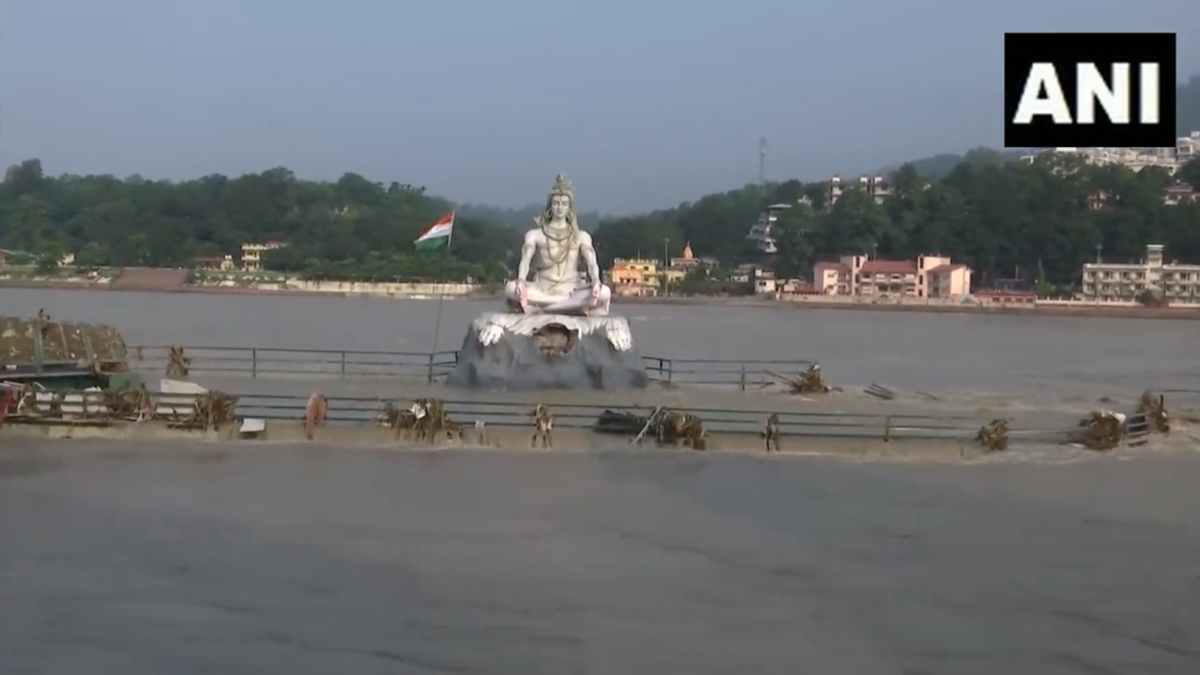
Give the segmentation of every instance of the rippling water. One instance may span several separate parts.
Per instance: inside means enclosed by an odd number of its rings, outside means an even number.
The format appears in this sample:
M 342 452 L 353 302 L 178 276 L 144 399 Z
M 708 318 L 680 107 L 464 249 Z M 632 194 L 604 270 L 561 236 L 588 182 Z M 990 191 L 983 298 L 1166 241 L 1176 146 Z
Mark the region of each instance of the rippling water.
M 617 304 L 613 312 L 629 317 L 641 353 L 686 358 L 741 359 L 812 359 L 820 361 L 835 384 L 866 384 L 875 381 L 895 386 L 994 391 L 1069 391 L 1085 393 L 1152 387 L 1200 387 L 1200 321 L 883 312 L 719 304 L 707 305 Z M 117 292 L 35 289 L 0 289 L 0 314 L 31 315 L 41 306 L 59 319 L 114 323 L 132 344 L 184 343 L 189 345 L 369 349 L 427 352 L 433 347 L 438 301 L 300 296 Z M 501 308 L 495 300 L 445 300 L 437 342 L 440 349 L 458 349 L 469 321 L 481 312 Z

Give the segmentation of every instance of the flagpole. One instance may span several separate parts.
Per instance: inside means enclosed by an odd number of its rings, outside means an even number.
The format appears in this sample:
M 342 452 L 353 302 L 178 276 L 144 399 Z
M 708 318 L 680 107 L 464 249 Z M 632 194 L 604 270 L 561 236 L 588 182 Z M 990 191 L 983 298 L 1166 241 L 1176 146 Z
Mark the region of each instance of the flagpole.
M 431 350 L 430 383 L 432 383 L 432 364 L 437 354 L 440 334 L 440 325 L 443 311 L 444 299 L 445 295 L 440 282 L 436 282 L 438 290 L 438 300 L 433 337 L 432 349 Z M 449 254 L 453 235 L 454 211 L 451 211 L 451 226 L 450 233 L 447 239 L 447 254 Z

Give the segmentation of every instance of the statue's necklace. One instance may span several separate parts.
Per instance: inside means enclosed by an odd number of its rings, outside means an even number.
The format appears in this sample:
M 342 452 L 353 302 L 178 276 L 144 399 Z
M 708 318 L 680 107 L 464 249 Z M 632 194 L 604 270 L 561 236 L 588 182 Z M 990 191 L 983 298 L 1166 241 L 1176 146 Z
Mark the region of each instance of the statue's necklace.
M 550 231 L 547 224 L 543 224 L 542 229 L 543 233 L 549 241 L 561 244 L 566 241 L 557 254 L 553 253 L 553 248 L 547 243 L 547 253 L 557 272 L 561 274 L 563 265 L 567 259 L 570 253 L 575 234 L 574 228 L 568 226 L 566 233 L 561 236 L 557 236 Z

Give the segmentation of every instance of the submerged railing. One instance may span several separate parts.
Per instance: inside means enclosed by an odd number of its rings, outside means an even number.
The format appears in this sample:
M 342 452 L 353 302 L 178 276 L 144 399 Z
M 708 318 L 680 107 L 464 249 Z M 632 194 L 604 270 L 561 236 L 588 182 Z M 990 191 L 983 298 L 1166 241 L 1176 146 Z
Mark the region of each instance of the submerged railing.
M 248 376 L 252 378 L 265 377 L 356 377 L 403 378 L 433 382 L 446 376 L 457 365 L 458 351 L 418 352 L 403 352 L 372 350 L 341 350 L 219 346 L 184 346 L 184 354 L 190 361 L 188 365 L 189 372 Z M 168 346 L 135 345 L 129 348 L 130 365 L 136 370 L 158 370 L 164 373 L 169 362 Z
M 760 388 L 778 383 L 779 379 L 775 374 L 798 375 L 799 371 L 815 364 L 813 360 L 736 360 L 684 359 L 654 356 L 643 356 L 644 367 L 651 380 L 670 385 L 717 385 L 736 386 L 743 391 L 753 388 Z
M 974 438 L 982 422 L 972 416 L 783 411 L 718 408 L 680 407 L 679 411 L 694 414 L 701 418 L 706 432 L 757 435 L 764 429 L 768 416 L 776 415 L 783 436 L 875 439 L 886 441 L 909 439 L 934 439 L 968 441 Z M 442 401 L 449 417 L 469 429 L 477 421 L 487 427 L 532 428 L 531 414 L 534 403 L 492 400 L 451 399 Z M 304 419 L 309 396 L 255 393 L 251 394 L 232 394 L 237 400 L 230 425 L 246 418 L 298 422 Z M 42 410 L 35 421 L 43 423 L 108 424 L 111 418 L 102 392 L 69 391 L 60 392 L 64 399 L 57 416 L 46 415 L 47 395 L 39 396 Z M 550 404 L 555 428 L 594 429 L 605 411 L 630 414 L 645 420 L 655 409 L 647 405 Z M 331 422 L 370 424 L 376 423 L 388 400 L 405 410 L 413 401 L 368 397 L 327 396 L 327 420 Z M 148 391 L 159 418 L 165 421 L 181 421 L 191 414 L 192 402 L 207 395 Z M 1051 431 L 1013 429 L 1011 433 L 1022 436 L 1055 434 Z M 613 438 L 623 438 L 625 433 L 614 433 Z
M 265 377 L 366 377 L 399 378 L 430 383 L 444 380 L 457 365 L 459 352 L 455 350 L 432 352 L 402 352 L 371 350 L 343 350 L 218 346 L 184 346 L 184 353 L 190 360 L 190 372 Z M 699 385 L 736 387 L 743 391 L 779 383 L 775 374 L 795 375 L 816 362 L 812 360 L 724 360 L 642 356 L 643 366 L 650 380 L 666 385 Z M 135 345 L 129 348 L 130 363 L 134 369 L 164 372 L 169 361 L 168 346 Z

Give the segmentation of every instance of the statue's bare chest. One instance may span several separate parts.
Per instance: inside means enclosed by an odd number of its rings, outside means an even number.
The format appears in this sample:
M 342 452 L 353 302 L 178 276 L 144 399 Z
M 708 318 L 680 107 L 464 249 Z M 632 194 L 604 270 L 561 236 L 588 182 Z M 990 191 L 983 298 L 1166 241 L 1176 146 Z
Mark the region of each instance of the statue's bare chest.
M 575 238 L 569 235 L 558 237 L 548 236 L 544 232 L 538 243 L 538 251 L 542 259 L 547 266 L 561 265 L 576 258 L 578 243 Z

